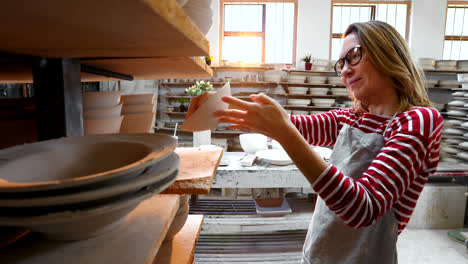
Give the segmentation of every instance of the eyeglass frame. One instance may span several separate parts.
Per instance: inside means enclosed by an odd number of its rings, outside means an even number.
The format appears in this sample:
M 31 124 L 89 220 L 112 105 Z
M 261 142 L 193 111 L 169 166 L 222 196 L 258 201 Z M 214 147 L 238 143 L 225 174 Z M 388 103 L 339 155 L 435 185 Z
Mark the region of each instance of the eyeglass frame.
M 348 65 L 354 66 L 358 64 L 362 59 L 362 49 L 361 45 L 357 45 L 350 49 L 349 49 L 345 56 L 341 57 L 343 58 L 338 59 L 334 66 L 335 73 L 336 73 L 338 77 L 341 77 L 341 70 L 339 73 L 336 68 L 337 64 L 341 61 L 343 61 L 343 68 L 347 61 L 350 64 Z M 350 59 L 348 57 L 351 51 L 352 51 L 357 48 L 358 48 L 360 53 L 360 57 L 358 61 L 356 63 L 352 64 Z

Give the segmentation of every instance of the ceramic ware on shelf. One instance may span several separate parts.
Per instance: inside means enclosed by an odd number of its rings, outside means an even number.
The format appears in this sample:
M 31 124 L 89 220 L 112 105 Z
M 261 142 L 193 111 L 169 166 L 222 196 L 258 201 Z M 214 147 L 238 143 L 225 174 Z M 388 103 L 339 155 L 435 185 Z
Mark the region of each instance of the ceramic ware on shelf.
M 341 77 L 335 76 L 332 76 L 328 77 L 328 83 L 334 85 L 344 85 L 341 79 Z
M 0 192 L 11 193 L 41 191 L 68 188 L 112 180 L 131 175 L 135 176 L 140 174 L 147 168 L 170 155 L 175 148 L 176 142 L 171 136 L 163 134 L 114 134 L 112 135 L 98 135 L 78 137 L 67 137 L 59 139 L 43 141 L 0 150 Z
M 117 116 L 115 117 L 92 118 L 85 118 L 83 121 L 83 125 L 84 135 L 86 136 L 90 135 L 103 134 L 113 134 L 118 133 L 120 132 L 120 128 L 123 120 L 123 116 Z
M 443 147 L 442 146 L 441 151 L 443 151 L 450 154 L 457 154 L 458 152 L 459 151 L 455 148 L 449 147 Z
M 253 154 L 254 153 L 260 150 L 263 150 L 268 148 L 267 139 L 267 137 L 261 134 L 253 133 L 248 133 L 244 134 L 240 134 L 239 137 L 240 144 L 244 152 Z
M 155 120 L 155 113 L 151 112 L 150 113 L 146 113 L 128 114 L 123 115 L 123 120 L 120 128 L 120 132 L 123 133 L 148 133 L 152 132 L 153 127 Z
M 459 129 L 453 128 L 445 128 L 442 132 L 449 135 L 463 135 L 464 131 Z
M 457 91 L 453 93 L 452 92 L 452 96 L 457 97 L 463 97 L 465 93 L 462 91 Z
M 449 110 L 447 113 L 447 115 L 455 116 L 464 117 L 466 116 L 468 112 L 460 110 Z
M 453 100 L 455 101 L 451 101 L 447 104 L 450 106 L 463 107 L 465 105 L 465 101 L 457 100 Z
M 309 90 L 309 94 L 312 95 L 327 95 L 330 89 L 326 87 L 311 87 Z
M 460 83 L 456 80 L 440 80 L 439 83 L 439 87 L 455 87 L 455 88 L 460 86 Z
M 47 211 L 47 207 L 61 205 L 72 205 L 74 208 L 78 204 L 85 202 L 96 201 L 136 191 L 142 188 L 156 183 L 166 178 L 177 171 L 180 161 L 178 156 L 173 153 L 147 169 L 142 174 L 133 176 L 132 175 L 126 176 L 121 179 L 109 182 L 105 184 L 96 184 L 79 188 L 75 188 L 66 192 L 55 192 L 51 191 L 32 194 L 29 192 L 22 195 L 16 193 L 10 197 L 3 193 L 0 199 L 0 207 L 41 207 Z M 41 208 L 36 209 L 40 212 Z
M 457 138 L 446 138 L 448 139 L 444 139 L 444 143 L 445 142 L 449 144 L 455 145 L 459 145 L 460 143 L 465 142 L 461 139 Z
M 330 107 L 335 103 L 335 99 L 331 98 L 312 98 L 311 100 L 313 105 L 315 106 L 322 107 Z
M 462 125 L 463 121 L 456 119 L 449 119 L 444 121 L 444 127 L 456 127 Z M 467 123 L 468 125 L 468 122 Z
M 98 109 L 84 110 L 83 112 L 83 116 L 85 119 L 100 118 L 105 118 L 118 117 L 121 115 L 122 109 L 122 104 L 118 104 L 118 105 L 111 107 Z
M 327 77 L 325 76 L 307 76 L 307 83 L 314 84 L 325 84 L 327 80 Z
M 457 66 L 457 61 L 455 60 L 437 60 L 436 63 L 436 69 L 439 70 L 446 70 L 450 71 L 452 70 L 456 70 Z
M 113 107 L 118 105 L 120 101 L 120 97 L 121 95 L 120 91 L 107 91 L 105 92 L 87 92 L 82 94 L 82 96 L 83 110 L 87 110 L 107 108 Z
M 468 82 L 468 74 L 463 74 L 459 73 L 461 74 L 457 74 L 457 81 L 461 83 Z
M 287 101 L 288 105 L 301 106 L 306 106 L 310 104 L 311 103 L 311 99 L 300 99 L 292 98 L 288 98 Z
M 150 103 L 152 104 L 127 104 L 123 105 L 122 110 L 122 115 L 128 114 L 143 113 L 152 113 L 154 109 L 154 103 Z
M 292 110 L 292 114 L 295 115 L 309 115 L 309 111 L 299 110 Z
M 145 104 L 153 104 L 154 96 L 154 94 L 130 94 L 126 95 L 121 95 L 121 103 L 124 105 Z
M 306 93 L 310 90 L 309 89 L 308 87 L 288 87 L 289 93 L 290 94 L 295 94 L 293 95 L 302 94 L 308 94 Z
M 22 217 L 18 216 L 12 217 L 4 216 L 0 216 L 0 225 L 5 226 L 24 226 L 34 231 L 42 233 L 51 239 L 58 240 L 78 240 L 87 239 L 107 232 L 120 226 L 125 216 L 129 213 L 144 200 L 153 196 L 170 186 L 176 180 L 176 174 L 172 174 L 163 182 L 159 182 L 141 189 L 137 192 L 127 194 L 114 199 L 110 199 L 105 203 L 89 207 L 85 207 L 73 210 L 68 209 L 60 212 L 37 216 L 26 216 Z

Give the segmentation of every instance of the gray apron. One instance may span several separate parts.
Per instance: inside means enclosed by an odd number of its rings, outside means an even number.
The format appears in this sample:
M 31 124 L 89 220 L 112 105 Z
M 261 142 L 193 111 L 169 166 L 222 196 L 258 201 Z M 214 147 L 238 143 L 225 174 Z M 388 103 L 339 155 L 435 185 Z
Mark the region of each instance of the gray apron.
M 318 197 L 303 249 L 302 264 L 309 264 L 315 263 L 328 264 L 342 263 L 349 264 L 371 264 L 375 263 L 382 264 L 397 264 L 397 254 L 396 245 L 398 233 L 397 222 L 392 208 L 370 226 L 357 229 L 346 226 L 326 205 L 322 199 Z M 384 145 L 384 137 L 376 133 L 365 133 L 358 129 L 345 124 L 340 131 L 329 162 L 334 165 L 347 176 L 357 179 L 365 172 Z M 388 124 L 394 119 L 392 118 Z

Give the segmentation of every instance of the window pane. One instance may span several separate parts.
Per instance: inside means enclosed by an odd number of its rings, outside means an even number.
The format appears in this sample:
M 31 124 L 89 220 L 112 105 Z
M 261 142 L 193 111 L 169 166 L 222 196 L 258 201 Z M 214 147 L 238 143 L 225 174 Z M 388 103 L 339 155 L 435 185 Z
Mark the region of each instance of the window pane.
M 345 6 L 334 5 L 333 10 L 333 15 L 332 32 L 335 34 L 343 34 L 344 32 L 351 23 L 358 22 L 369 21 L 371 13 L 371 7 L 369 6 L 358 5 L 354 6 L 350 6 L 350 3 Z
M 343 39 L 339 38 L 333 38 L 332 41 L 332 55 L 331 59 L 333 60 L 337 60 L 339 59 L 339 55 L 341 48 L 341 44 L 342 46 Z
M 263 5 L 252 5 L 244 4 L 242 5 L 238 4 L 236 5 L 226 4 L 224 8 L 225 9 L 224 16 L 224 31 L 241 32 L 262 32 L 263 14 Z
M 292 63 L 293 55 L 294 25 L 294 3 L 266 3 L 266 13 L 265 46 L 265 63 Z
M 445 34 L 448 35 L 453 35 L 453 26 L 455 19 L 454 21 L 455 13 L 455 9 L 453 8 L 448 8 L 447 12 L 446 23 L 446 30 Z
M 468 41 L 444 41 L 444 50 L 443 59 L 452 60 L 467 60 L 468 58 Z
M 251 62 L 262 63 L 262 37 L 247 37 L 229 36 L 224 38 L 223 43 L 223 60 Z

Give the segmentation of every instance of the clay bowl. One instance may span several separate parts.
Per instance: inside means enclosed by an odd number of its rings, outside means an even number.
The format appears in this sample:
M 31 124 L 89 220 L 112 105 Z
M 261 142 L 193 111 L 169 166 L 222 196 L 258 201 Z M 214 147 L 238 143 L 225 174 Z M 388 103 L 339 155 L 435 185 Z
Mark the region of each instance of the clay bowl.
M 87 239 L 105 233 L 118 227 L 122 222 L 125 216 L 135 208 L 144 200 L 162 191 L 171 185 L 176 180 L 177 171 L 162 181 L 146 187 L 136 192 L 131 193 L 119 196 L 115 198 L 106 200 L 100 204 L 96 203 L 91 206 L 78 208 L 73 210 L 67 209 L 63 211 L 39 216 L 11 217 L 0 217 L 0 225 L 5 226 L 19 226 L 26 227 L 34 231 L 42 233 L 52 240 L 78 240 Z
M 176 140 L 169 135 L 159 134 L 115 134 L 113 135 L 98 135 L 78 137 L 70 137 L 33 143 L 0 150 L 0 193 L 7 192 L 29 192 L 46 190 L 70 188 L 87 184 L 101 182 L 133 174 L 134 176 L 142 173 L 144 169 L 153 165 L 170 155 L 175 150 Z
M 92 118 L 85 118 L 83 121 L 84 136 L 90 135 L 103 134 L 110 134 L 119 133 L 123 120 L 123 116 L 117 116 L 115 117 Z
M 174 237 L 183 227 L 184 226 L 189 214 L 189 205 L 187 202 L 186 204 L 179 208 L 167 232 L 165 237 L 165 241 L 169 241 L 173 239 Z
M 87 110 L 83 111 L 83 116 L 85 119 L 96 118 L 102 118 L 119 117 L 121 114 L 122 109 L 122 105 L 118 103 L 118 105 L 111 107 L 107 108 L 97 109 Z
M 98 109 L 107 108 L 113 107 L 119 104 L 121 94 L 120 91 L 109 91 L 105 92 L 89 92 L 83 93 L 82 97 L 83 107 L 84 110 Z
M 155 113 L 152 112 L 150 113 L 128 114 L 124 115 L 124 116 L 120 130 L 121 133 L 148 133 L 152 132 L 152 130 L 155 120 Z
M 24 208 L 30 213 L 34 215 L 48 213 L 62 209 L 56 206 L 69 205 L 75 207 L 86 202 L 97 201 L 131 192 L 134 192 L 146 186 L 151 185 L 162 180 L 175 172 L 179 166 L 179 157 L 174 153 L 171 154 L 146 170 L 141 174 L 133 177 L 125 177 L 109 182 L 99 183 L 88 186 L 69 188 L 65 193 L 63 190 L 43 192 L 27 193 L 2 194 L 0 197 L 0 207 L 10 211 L 10 217 L 14 214 L 24 214 Z M 14 211 L 7 208 L 16 208 Z
M 122 111 L 122 115 L 140 113 L 152 113 L 154 109 L 154 105 L 153 103 L 151 104 L 137 104 L 133 105 L 129 104 L 123 106 Z
M 131 104 L 152 104 L 154 99 L 154 94 L 132 94 L 128 95 L 123 95 L 121 96 L 121 100 L 122 104 L 126 105 Z

